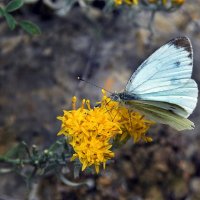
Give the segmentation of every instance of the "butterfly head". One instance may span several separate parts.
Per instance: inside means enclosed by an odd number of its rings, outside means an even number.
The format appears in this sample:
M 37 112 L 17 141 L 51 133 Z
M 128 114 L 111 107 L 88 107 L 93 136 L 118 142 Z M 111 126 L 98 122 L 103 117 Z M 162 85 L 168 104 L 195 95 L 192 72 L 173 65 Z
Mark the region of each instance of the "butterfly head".
M 119 101 L 117 102 L 121 101 L 121 97 L 120 93 L 115 92 L 111 94 L 110 97 L 113 101 Z

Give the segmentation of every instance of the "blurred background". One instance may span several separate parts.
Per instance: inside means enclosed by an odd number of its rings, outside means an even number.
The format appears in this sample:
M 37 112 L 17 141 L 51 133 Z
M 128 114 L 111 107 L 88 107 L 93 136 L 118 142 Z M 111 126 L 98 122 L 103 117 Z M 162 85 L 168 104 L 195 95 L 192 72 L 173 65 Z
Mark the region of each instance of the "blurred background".
M 61 124 L 55 117 L 63 114 L 63 109 L 71 109 L 71 99 L 75 94 L 79 99 L 88 98 L 94 103 L 101 98 L 101 90 L 77 80 L 77 75 L 99 86 L 112 91 L 121 91 L 132 73 L 153 51 L 176 36 L 188 36 L 192 43 L 194 51 L 194 64 L 193 77 L 199 85 L 200 78 L 200 0 L 187 0 L 183 5 L 171 10 L 155 8 L 152 0 L 152 9 L 142 8 L 138 9 L 137 5 L 108 5 L 104 0 L 84 1 L 64 1 L 28 0 L 23 7 L 14 14 L 15 19 L 23 18 L 33 21 L 41 28 L 42 35 L 32 37 L 19 28 L 11 31 L 4 19 L 0 18 L 0 136 L 0 154 L 4 154 L 9 148 L 23 140 L 30 145 L 36 144 L 40 149 L 45 149 L 57 139 L 57 134 Z M 85 186 L 75 187 L 65 186 L 54 174 L 36 180 L 28 190 L 23 178 L 14 173 L 0 175 L 0 200 L 9 200 L 28 199 L 32 200 L 49 199 L 68 199 L 77 200 L 81 199 L 96 200 L 107 199 L 118 200 L 200 200 L 200 106 L 199 104 L 190 118 L 197 125 L 193 131 L 178 132 L 165 125 L 155 125 L 148 134 L 155 140 L 151 143 L 144 143 L 134 144 L 130 141 L 116 152 L 115 160 L 107 166 L 106 170 L 97 175 L 87 175 L 82 173 L 79 179 L 74 180 L 70 174 L 65 175 L 75 181 L 91 179 L 94 184 L 90 187 Z

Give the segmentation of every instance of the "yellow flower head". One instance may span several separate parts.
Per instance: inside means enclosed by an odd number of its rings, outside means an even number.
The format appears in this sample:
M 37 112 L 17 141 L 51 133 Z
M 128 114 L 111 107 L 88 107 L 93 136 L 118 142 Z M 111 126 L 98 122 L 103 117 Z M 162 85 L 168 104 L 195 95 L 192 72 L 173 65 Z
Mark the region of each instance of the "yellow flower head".
M 118 5 L 116 6 L 124 4 L 131 5 L 138 5 L 139 1 L 138 3 L 138 0 L 114 0 L 115 5 Z
M 147 120 L 137 112 L 130 111 L 119 103 L 114 101 L 107 97 L 105 92 L 103 90 L 103 96 L 97 107 L 91 108 L 89 100 L 83 100 L 81 105 L 77 110 L 76 105 L 76 97 L 72 97 L 72 104 L 73 110 L 68 111 L 64 111 L 64 115 L 57 118 L 62 121 L 61 129 L 58 134 L 59 135 L 64 134 L 68 139 L 68 141 L 73 148 L 74 149 L 74 153 L 71 160 L 78 159 L 82 164 L 82 170 L 90 166 L 94 166 L 98 174 L 99 168 L 102 163 L 105 169 L 106 162 L 114 157 L 113 148 L 113 143 L 117 141 L 117 142 L 121 143 L 132 137 L 136 143 L 141 140 L 148 142 L 152 141 L 151 138 L 146 136 L 146 132 L 153 123 L 153 122 Z
M 174 5 L 180 6 L 185 3 L 185 0 L 171 0 L 171 3 Z
M 169 5 L 178 6 L 183 5 L 181 4 L 185 3 L 185 0 L 148 0 L 147 2 L 150 4 L 157 4 L 165 6 Z M 138 0 L 114 0 L 115 5 L 118 6 L 125 4 L 123 5 L 130 5 L 128 6 L 134 5 L 138 5 L 140 1 Z
M 153 4 L 155 4 L 159 1 L 157 0 L 148 0 L 148 3 Z
M 165 5 L 167 4 L 168 0 L 162 0 L 162 4 Z
M 114 0 L 115 5 L 121 5 L 123 2 L 123 0 Z

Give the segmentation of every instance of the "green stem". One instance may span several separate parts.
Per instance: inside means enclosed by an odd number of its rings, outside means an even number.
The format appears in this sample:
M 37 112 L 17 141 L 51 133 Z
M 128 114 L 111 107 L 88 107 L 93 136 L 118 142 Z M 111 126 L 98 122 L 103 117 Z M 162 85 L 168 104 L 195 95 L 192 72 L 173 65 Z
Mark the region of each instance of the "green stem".
M 31 164 L 32 161 L 28 159 L 26 159 L 22 160 L 17 158 L 18 159 L 12 159 L 0 156 L 0 163 L 5 163 L 18 165 L 21 164 Z

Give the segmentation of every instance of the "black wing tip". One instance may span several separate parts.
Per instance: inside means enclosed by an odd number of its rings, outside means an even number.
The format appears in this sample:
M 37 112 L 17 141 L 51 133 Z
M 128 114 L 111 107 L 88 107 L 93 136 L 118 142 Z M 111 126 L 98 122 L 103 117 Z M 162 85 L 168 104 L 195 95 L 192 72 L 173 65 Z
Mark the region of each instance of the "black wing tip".
M 183 48 L 190 53 L 189 55 L 190 59 L 191 57 L 192 59 L 193 51 L 190 39 L 186 36 L 179 36 L 181 37 L 177 37 L 169 41 L 169 44 L 176 46 L 178 48 Z

